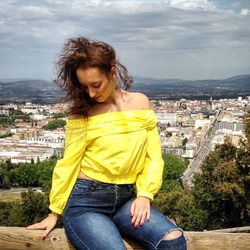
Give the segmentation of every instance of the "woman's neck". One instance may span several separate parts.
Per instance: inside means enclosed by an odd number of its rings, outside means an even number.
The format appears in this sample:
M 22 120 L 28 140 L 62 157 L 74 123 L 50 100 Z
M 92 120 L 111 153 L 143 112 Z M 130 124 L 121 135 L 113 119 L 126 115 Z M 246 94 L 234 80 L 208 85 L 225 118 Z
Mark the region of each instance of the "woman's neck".
M 114 89 L 110 96 L 102 103 L 105 105 L 112 105 L 114 106 L 119 105 L 119 104 L 122 100 L 122 92 L 120 88 L 116 88 L 118 89 Z
M 126 97 L 128 93 L 126 91 L 122 91 L 119 87 L 117 90 L 115 90 L 114 94 L 104 102 L 100 103 L 97 104 L 94 109 L 97 113 L 100 111 L 104 113 L 106 112 L 121 111 L 122 109 L 122 107 L 126 106 Z

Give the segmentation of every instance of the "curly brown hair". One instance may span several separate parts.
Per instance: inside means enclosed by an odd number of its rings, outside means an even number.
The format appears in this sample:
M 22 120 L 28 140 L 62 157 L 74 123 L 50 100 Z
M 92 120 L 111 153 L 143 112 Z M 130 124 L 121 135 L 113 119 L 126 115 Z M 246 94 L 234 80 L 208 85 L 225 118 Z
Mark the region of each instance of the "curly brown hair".
M 88 118 L 88 109 L 96 103 L 96 101 L 90 97 L 83 86 L 79 82 L 75 71 L 79 68 L 84 68 L 95 67 L 102 71 L 104 74 L 109 75 L 112 67 L 116 67 L 117 81 L 120 86 L 127 90 L 130 88 L 133 81 L 132 77 L 128 73 L 126 67 L 121 64 L 116 58 L 116 53 L 113 47 L 104 42 L 91 40 L 84 37 L 70 38 L 65 44 L 56 65 L 58 74 L 55 82 L 62 90 L 66 91 L 66 96 L 62 99 L 71 104 L 67 113 L 74 115 L 78 115 Z

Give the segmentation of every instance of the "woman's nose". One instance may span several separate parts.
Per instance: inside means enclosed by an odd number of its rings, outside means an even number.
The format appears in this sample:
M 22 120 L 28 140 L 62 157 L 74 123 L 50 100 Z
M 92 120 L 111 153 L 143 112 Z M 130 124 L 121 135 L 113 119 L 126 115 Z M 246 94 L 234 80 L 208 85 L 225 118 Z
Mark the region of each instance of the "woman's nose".
M 96 91 L 90 88 L 89 87 L 89 91 L 87 92 L 89 92 L 89 96 L 92 98 L 94 98 L 96 95 Z

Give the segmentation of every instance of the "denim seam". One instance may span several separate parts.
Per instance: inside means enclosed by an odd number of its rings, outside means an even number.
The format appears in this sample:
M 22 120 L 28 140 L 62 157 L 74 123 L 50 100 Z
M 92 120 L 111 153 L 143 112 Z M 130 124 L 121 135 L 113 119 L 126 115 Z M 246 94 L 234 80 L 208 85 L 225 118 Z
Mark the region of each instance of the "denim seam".
M 66 216 L 66 219 L 68 223 L 70 231 L 74 234 L 75 238 L 85 247 L 89 250 L 91 250 L 84 244 L 85 243 L 81 241 L 81 240 L 73 230 L 70 223 L 68 218 Z
M 152 246 L 155 250 L 156 249 L 158 248 L 155 248 L 154 243 L 153 245 L 150 241 L 142 240 Z
M 114 193 L 115 193 L 114 197 L 114 201 L 113 208 L 111 212 L 112 213 L 114 213 L 116 211 L 116 207 L 118 199 L 119 194 L 118 190 L 118 186 L 116 185 L 114 185 Z
M 178 230 L 182 232 L 182 235 L 176 238 L 174 239 L 176 239 L 180 238 L 183 234 L 184 233 L 182 229 L 178 227 L 174 228 L 173 228 L 164 234 L 164 235 L 161 239 L 156 245 L 156 250 L 159 245 L 164 239 L 168 234 L 174 231 Z

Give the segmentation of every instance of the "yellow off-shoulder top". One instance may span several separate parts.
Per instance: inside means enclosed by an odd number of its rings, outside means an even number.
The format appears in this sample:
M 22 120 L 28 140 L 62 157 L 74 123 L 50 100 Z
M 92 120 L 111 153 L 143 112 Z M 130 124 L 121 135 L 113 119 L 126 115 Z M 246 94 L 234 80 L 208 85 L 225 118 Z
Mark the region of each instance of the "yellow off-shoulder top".
M 92 116 L 87 119 L 76 119 L 67 121 L 65 136 L 65 144 L 64 157 L 58 160 L 53 172 L 52 183 L 52 188 L 50 194 L 50 210 L 59 214 L 62 214 L 74 185 L 81 171 L 89 177 L 101 182 L 117 184 L 136 184 L 137 196 L 144 196 L 152 199 L 161 187 L 162 181 L 162 175 L 164 163 L 162 157 L 160 139 L 157 127 L 157 120 L 154 113 L 150 108 L 146 110 L 132 110 L 111 112 Z

